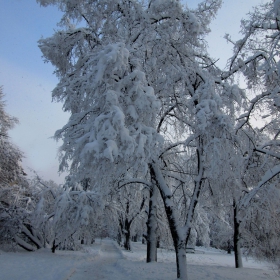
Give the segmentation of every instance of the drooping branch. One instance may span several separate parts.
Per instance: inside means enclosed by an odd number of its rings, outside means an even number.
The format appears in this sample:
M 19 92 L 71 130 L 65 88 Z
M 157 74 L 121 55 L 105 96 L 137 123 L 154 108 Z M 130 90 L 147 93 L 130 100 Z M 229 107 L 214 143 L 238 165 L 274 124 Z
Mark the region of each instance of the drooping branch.
M 126 186 L 126 185 L 138 183 L 144 185 L 148 188 L 151 188 L 152 187 L 151 183 L 150 183 L 145 180 L 137 178 L 132 178 L 127 180 L 121 181 L 119 181 L 118 184 L 118 189 L 120 189 Z
M 236 128 L 236 132 L 242 128 L 247 122 L 248 124 L 249 119 L 251 114 L 254 109 L 254 108 L 258 102 L 264 98 L 270 95 L 270 92 L 265 92 L 259 95 L 258 95 L 250 101 L 251 104 L 246 113 L 245 113 L 237 118 L 237 121 L 243 119 L 245 120 L 241 121 L 240 121 Z
M 177 104 L 172 105 L 169 109 L 166 110 L 166 111 L 161 117 L 157 127 L 157 131 L 159 134 L 161 126 L 162 125 L 164 121 L 166 116 L 173 110 L 174 110 L 175 107 L 176 109 Z
M 243 62 L 239 65 L 233 67 L 230 71 L 226 72 L 222 72 L 220 78 L 222 81 L 227 79 L 233 75 L 234 74 L 241 70 L 244 66 L 254 61 L 258 58 L 266 59 L 266 60 L 268 59 L 264 53 L 263 52 L 255 54 L 251 57 L 250 57 L 245 61 Z M 216 83 L 220 83 L 220 81 L 216 80 Z
M 187 146 L 198 137 L 199 137 L 199 134 L 196 134 L 189 136 L 186 140 L 177 142 L 170 145 L 162 151 L 162 152 L 159 157 L 160 158 L 162 158 L 165 154 L 167 152 L 174 148 L 175 148 L 182 145 L 185 146 Z
M 246 209 L 252 200 L 256 195 L 262 188 L 265 184 L 271 180 L 280 173 L 280 165 L 277 165 L 272 168 L 273 169 L 268 170 L 262 178 L 261 180 L 255 188 L 244 196 L 240 201 L 239 206 L 240 210 L 242 208 Z

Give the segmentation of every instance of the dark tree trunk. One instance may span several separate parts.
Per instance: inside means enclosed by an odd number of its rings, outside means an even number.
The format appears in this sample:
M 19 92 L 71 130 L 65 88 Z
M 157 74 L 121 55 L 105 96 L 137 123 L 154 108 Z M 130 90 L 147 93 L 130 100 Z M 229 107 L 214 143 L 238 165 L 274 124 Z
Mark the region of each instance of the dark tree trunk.
M 172 200 L 172 195 L 170 192 L 168 187 L 165 182 L 162 174 L 160 170 L 156 164 L 152 164 L 150 169 L 151 175 L 155 180 L 162 197 L 164 204 L 165 210 L 169 224 L 170 229 L 173 241 L 176 254 L 177 278 L 183 280 L 187 280 L 186 252 L 186 235 L 183 234 L 178 227 L 178 221 L 176 213 L 175 207 Z
M 152 262 L 156 262 L 157 260 L 157 231 L 158 233 L 157 226 L 157 217 L 156 219 L 157 211 L 157 203 L 158 191 L 157 186 L 153 183 L 154 179 L 152 176 L 152 180 L 153 186 L 150 190 L 149 211 L 148 215 L 147 228 L 147 257 L 146 259 L 147 263 Z
M 233 205 L 234 209 L 234 245 L 235 263 L 235 267 L 238 268 L 242 268 L 243 266 L 242 259 L 242 255 L 240 245 L 240 222 L 238 218 L 238 207 L 234 201 Z
M 160 236 L 158 236 L 157 241 L 156 248 L 160 248 Z
M 228 244 L 227 251 L 228 254 L 231 254 L 231 247 L 230 240 L 228 240 Z
M 121 239 L 122 236 L 120 232 L 117 234 L 117 242 L 120 247 L 121 243 L 121 241 L 122 237 Z
M 125 240 L 124 241 L 124 247 L 125 249 L 130 251 L 131 250 L 130 239 L 130 223 L 127 218 L 126 220 L 125 218 L 125 223 L 124 228 L 125 232 L 124 233 Z
M 125 236 L 124 247 L 125 249 L 130 251 L 131 250 L 130 241 L 130 232 L 126 232 L 124 236 Z
M 55 240 L 53 240 L 52 248 L 51 249 L 52 253 L 55 253 L 55 251 L 58 246 L 58 245 L 55 244 Z
M 176 254 L 176 261 L 177 273 L 177 277 L 178 279 L 187 280 L 187 269 L 186 264 L 187 266 L 186 259 L 186 245 L 185 240 L 181 239 L 178 236 L 174 243 L 175 250 Z M 174 241 L 174 236 L 173 239 Z

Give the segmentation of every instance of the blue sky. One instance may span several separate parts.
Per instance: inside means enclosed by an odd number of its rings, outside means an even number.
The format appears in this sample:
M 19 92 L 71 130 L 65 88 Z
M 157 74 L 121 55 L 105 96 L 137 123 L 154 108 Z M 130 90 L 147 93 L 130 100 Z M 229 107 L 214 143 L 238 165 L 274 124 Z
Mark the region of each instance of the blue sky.
M 59 177 L 57 173 L 58 167 L 57 151 L 59 146 L 51 137 L 57 129 L 61 128 L 67 121 L 69 116 L 61 110 L 62 104 L 51 103 L 51 92 L 57 82 L 57 78 L 53 74 L 54 68 L 49 64 L 44 63 L 36 42 L 42 37 L 50 37 L 57 28 L 56 24 L 60 19 L 61 13 L 53 6 L 45 8 L 39 6 L 35 0 L 0 0 L 0 83 L 3 87 L 8 113 L 18 118 L 20 122 L 10 133 L 11 139 L 25 154 L 23 165 L 26 171 L 29 166 L 45 179 L 52 179 L 59 183 L 63 182 L 63 176 Z M 209 39 L 210 54 L 216 58 L 220 58 L 220 66 L 225 65 L 226 59 L 231 53 L 231 47 L 223 38 L 225 33 L 232 34 L 234 39 L 238 39 L 240 20 L 252 7 L 266 0 L 224 0 L 224 4 L 218 15 L 217 19 L 212 23 L 212 32 Z M 200 1 L 193 0 L 188 2 L 189 7 L 194 8 Z
M 58 161 L 56 157 L 58 146 L 56 142 L 50 138 L 54 133 L 58 129 L 65 124 L 68 118 L 67 114 L 63 113 L 61 109 L 61 104 L 51 103 L 51 91 L 57 83 L 57 78 L 53 74 L 54 68 L 49 64 L 44 63 L 41 57 L 41 52 L 37 45 L 37 41 L 42 37 L 46 37 L 51 36 L 56 28 L 56 24 L 60 19 L 61 13 L 54 7 L 43 8 L 38 5 L 35 0 L 0 0 L 0 36 L 1 40 L 0 49 L 0 83 L 3 87 L 8 113 L 18 118 L 20 122 L 10 133 L 13 142 L 21 148 L 25 155 L 23 165 L 32 168 L 46 179 L 53 179 L 61 183 L 64 179 L 57 177 Z

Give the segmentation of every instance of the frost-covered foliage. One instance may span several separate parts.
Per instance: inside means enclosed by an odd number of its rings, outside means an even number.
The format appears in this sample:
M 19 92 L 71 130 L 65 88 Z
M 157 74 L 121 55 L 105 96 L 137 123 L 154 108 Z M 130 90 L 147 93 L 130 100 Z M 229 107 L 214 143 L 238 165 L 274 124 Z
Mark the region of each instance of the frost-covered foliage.
M 145 211 L 147 206 L 147 189 L 146 191 L 140 186 L 136 184 L 129 186 L 124 186 L 117 190 L 112 193 L 108 199 L 109 203 L 107 203 L 106 216 L 115 215 L 115 221 L 117 224 L 117 231 L 114 237 L 117 237 L 118 243 L 123 245 L 126 250 L 131 250 L 130 241 L 131 238 L 136 236 L 138 232 L 143 232 L 142 225 L 142 220 L 146 219 Z
M 279 29 L 278 25 L 279 17 L 279 1 L 270 1 L 257 7 L 249 14 L 247 19 L 244 19 L 241 23 L 243 38 L 234 43 L 228 34 L 226 38 L 234 44 L 234 53 L 232 57 L 228 62 L 228 72 L 222 74 L 224 78 L 235 73 L 242 73 L 245 78 L 248 89 L 251 89 L 251 100 L 246 113 L 240 116 L 239 121 L 239 128 L 249 121 L 252 126 L 250 115 L 254 115 L 260 122 L 265 124 L 260 132 L 270 134 L 274 136 L 278 134 L 277 127 L 279 127 L 279 47 Z
M 82 242 L 83 243 L 91 244 L 93 242 L 98 229 L 100 217 L 102 216 L 103 203 L 99 196 L 95 193 L 89 191 L 79 190 L 71 190 L 70 188 L 59 186 L 50 182 L 45 182 L 39 181 L 41 188 L 37 193 L 37 198 L 35 207 L 32 213 L 32 226 L 39 231 L 44 237 L 44 247 L 51 248 L 54 253 L 56 248 L 63 249 L 69 249 L 74 250 L 79 248 Z
M 54 213 L 51 222 L 51 233 L 50 240 L 52 240 L 52 248 L 53 252 L 57 247 L 61 249 L 77 249 L 81 243 L 81 240 L 84 243 L 91 244 L 94 240 L 97 229 L 98 221 L 101 216 L 103 206 L 102 201 L 95 193 L 82 191 L 72 191 L 66 190 L 57 195 L 54 205 Z
M 131 72 L 129 68 L 129 53 L 122 42 L 106 46 L 100 50 L 94 50 L 85 57 L 82 66 L 78 65 L 70 77 L 62 78 L 59 84 L 53 93 L 54 97 L 65 98 L 65 110 L 69 110 L 72 114 L 68 124 L 56 133 L 55 137 L 63 139 L 64 144 L 61 148 L 61 170 L 68 167 L 69 160 L 71 163 L 71 172 L 75 177 L 75 181 L 87 178 L 91 178 L 99 182 L 96 175 L 99 174 L 100 179 L 106 171 L 106 178 L 110 178 L 109 172 L 117 172 L 115 167 L 117 162 L 118 169 L 122 172 L 130 167 L 135 171 L 146 173 L 147 169 L 146 159 L 153 158 L 151 151 L 155 149 L 159 139 L 152 126 L 155 120 L 155 115 L 159 106 L 152 89 L 147 84 L 144 73 L 135 67 Z M 83 72 L 87 73 L 83 79 L 80 78 Z
M 36 207 L 41 189 L 36 180 L 29 181 L 25 180 L 19 184 L 17 184 L 0 189 L 1 193 L 0 206 L 0 220 L 1 228 L 0 226 L 1 246 L 10 245 L 8 249 L 15 248 L 18 246 L 22 247 L 27 250 L 32 251 L 36 249 L 44 247 L 44 235 L 42 235 L 42 228 L 36 226 L 36 222 L 33 217 Z
M 102 200 L 95 194 L 91 192 L 66 190 L 56 184 L 52 181 L 43 181 L 38 176 L 30 180 L 26 180 L 24 184 L 16 185 L 1 189 L 0 210 L 0 242 L 4 249 L 18 248 L 19 246 L 29 251 L 33 251 L 42 248 L 50 248 L 54 252 L 56 248 L 73 250 L 79 248 L 81 242 L 88 243 L 92 242 L 98 230 L 99 222 L 102 212 Z
M 210 245 L 213 247 L 230 251 L 233 246 L 233 231 L 232 220 L 230 216 L 229 218 L 229 212 L 221 211 L 216 215 L 212 215 L 210 222 L 210 241 L 211 239 Z
M 8 131 L 18 122 L 16 118 L 12 117 L 6 113 L 5 109 L 4 96 L 1 87 L 0 89 L 0 242 L 2 246 L 5 243 L 12 244 L 12 239 L 19 230 L 20 226 L 28 215 L 28 209 L 30 205 L 28 182 L 24 176 L 25 175 L 20 163 L 23 156 L 22 152 L 12 143 L 10 137 L 9 139 Z
M 252 255 L 257 258 L 279 263 L 280 253 L 280 244 L 279 240 L 280 234 L 280 202 L 280 193 L 279 186 L 274 186 L 275 182 L 264 189 L 260 191 L 251 204 L 246 214 L 246 221 L 244 224 L 244 231 L 242 234 L 244 248 L 247 250 L 247 254 Z
M 155 132 L 155 128 L 159 131 L 166 131 L 174 121 L 173 113 L 177 115 L 180 124 L 173 128 L 180 133 L 186 129 L 185 119 L 193 118 L 192 125 L 203 131 L 211 117 L 215 117 L 220 124 L 224 119 L 215 110 L 221 106 L 217 96 L 213 96 L 214 80 L 210 81 L 206 71 L 198 70 L 200 64 L 204 66 L 212 64 L 206 53 L 203 37 L 206 33 L 206 14 L 208 20 L 215 15 L 222 1 L 206 1 L 194 11 L 184 9 L 178 1 L 153 1 L 149 3 L 113 1 L 49 1 L 39 1 L 42 5 L 57 4 L 64 13 L 61 23 L 67 29 L 56 32 L 54 36 L 40 41 L 40 47 L 46 59 L 56 66 L 56 73 L 61 80 L 53 92 L 53 99 L 64 102 L 64 110 L 70 111 L 72 115 L 67 125 L 56 133 L 56 138 L 63 138 L 61 169 L 67 168 L 70 163 L 72 172 L 80 178 L 94 176 L 95 169 L 100 174 L 109 171 L 122 173 L 120 165 L 146 172 L 146 163 L 156 159 L 156 150 L 159 140 Z M 84 28 L 68 25 L 71 20 L 77 20 Z M 160 111 L 156 98 L 161 101 Z M 118 164 L 117 171 L 111 161 Z M 158 125 L 155 121 L 155 117 L 158 112 Z M 193 101 L 197 108 L 193 111 Z M 80 176 L 78 170 L 83 170 Z M 190 108 L 187 112 L 185 106 Z
M 20 163 L 23 156 L 22 152 L 12 143 L 8 135 L 8 131 L 19 121 L 5 112 L 5 108 L 4 95 L 0 86 L 0 188 L 9 186 L 9 185 L 18 183 L 23 180 L 23 175 L 24 173 Z
M 279 1 L 270 1 L 255 8 L 241 24 L 243 37 L 235 43 L 227 33 L 226 39 L 234 45 L 233 56 L 228 60 L 227 71 L 221 72 L 220 76 L 222 81 L 233 79 L 238 75 L 245 80 L 247 86 L 244 92 L 249 102 L 240 110 L 234 110 L 235 121 L 234 125 L 235 135 L 235 156 L 224 162 L 231 162 L 228 174 L 232 173 L 226 185 L 231 184 L 235 187 L 226 190 L 228 204 L 232 202 L 233 207 L 234 231 L 235 241 L 248 245 L 253 243 L 257 246 L 258 242 L 252 241 L 249 235 L 255 236 L 254 232 L 248 233 L 248 229 L 254 227 L 247 227 L 248 220 L 246 215 L 261 202 L 267 211 L 261 213 L 269 214 L 270 195 L 271 187 L 279 182 L 279 129 L 279 109 L 278 102 L 280 89 L 279 84 L 279 29 L 278 25 L 279 19 Z M 254 248 L 251 252 L 264 252 L 261 248 L 264 243 L 259 242 L 260 248 Z M 259 219 L 259 228 L 265 228 L 264 219 Z M 251 215 L 249 219 L 254 222 L 255 216 Z M 232 200 L 228 195 L 231 194 Z

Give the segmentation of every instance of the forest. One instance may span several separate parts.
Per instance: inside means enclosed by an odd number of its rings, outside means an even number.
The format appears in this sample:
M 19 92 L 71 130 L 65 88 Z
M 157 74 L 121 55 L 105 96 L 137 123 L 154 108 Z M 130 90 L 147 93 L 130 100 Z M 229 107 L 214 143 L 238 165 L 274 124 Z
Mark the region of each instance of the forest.
M 68 122 L 54 133 L 54 139 L 63 141 L 59 151 L 59 172 L 69 172 L 62 186 L 51 180 L 47 181 L 35 174 L 29 179 L 21 165 L 23 154 L 12 142 L 7 132 L 19 122 L 5 110 L 4 89 L 0 88 L 0 250 L 15 250 L 19 247 L 32 252 L 46 247 L 54 253 L 58 250 L 79 250 L 83 244 L 94 244 L 96 238 L 110 237 L 126 250 L 131 252 L 131 243 L 138 241 L 146 245 L 146 262 L 157 262 L 157 248 L 172 248 L 176 257 L 176 275 L 178 279 L 188 279 L 186 250 L 201 246 L 222 249 L 234 254 L 236 268 L 242 268 L 242 259 L 246 256 L 270 262 L 280 268 L 280 98 L 280 0 L 271 0 L 254 8 L 241 23 L 240 40 L 234 41 L 228 33 L 225 37 L 233 51 L 225 69 L 220 69 L 208 50 L 206 38 L 210 31 L 209 26 L 222 5 L 222 0 L 202 0 L 195 9 L 189 9 L 185 3 L 175 0 L 36 0 L 42 6 L 56 5 L 63 14 L 58 30 L 51 37 L 39 39 L 38 44 L 45 61 L 53 65 L 59 81 L 51 94 L 54 102 L 63 102 L 62 110 L 71 114 Z

